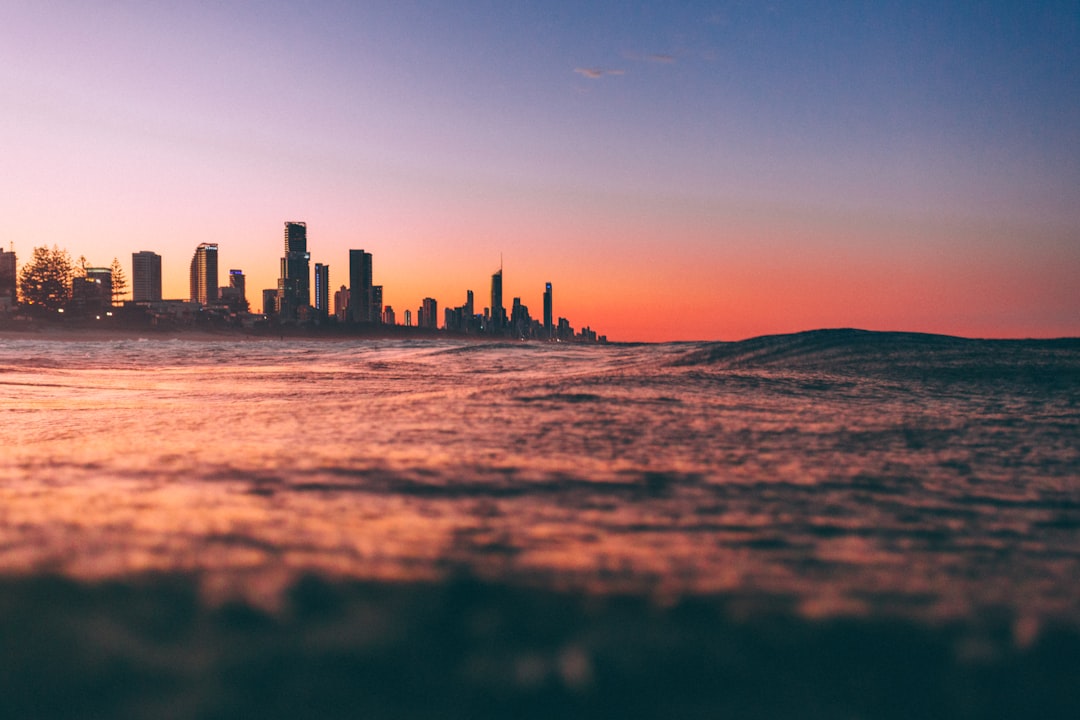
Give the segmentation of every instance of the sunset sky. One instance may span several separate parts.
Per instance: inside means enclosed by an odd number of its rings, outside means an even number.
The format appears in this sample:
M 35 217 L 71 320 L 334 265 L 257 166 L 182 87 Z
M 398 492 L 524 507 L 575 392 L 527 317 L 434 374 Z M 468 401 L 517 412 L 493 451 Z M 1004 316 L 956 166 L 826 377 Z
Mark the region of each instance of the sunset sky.
M 348 249 L 361 247 L 374 255 L 374 279 L 399 315 L 433 296 L 442 308 L 463 303 L 467 288 L 486 306 L 490 275 L 504 258 L 506 305 L 517 295 L 539 317 L 544 281 L 554 283 L 555 313 L 621 340 L 728 339 L 825 327 L 925 331 L 985 337 L 1080 336 L 1080 2 L 536 2 L 64 2 L 5 0 L 0 6 L 0 244 L 26 261 L 35 245 L 57 245 L 100 266 L 118 257 L 130 273 L 131 252 L 150 249 L 162 255 L 166 297 L 187 297 L 188 265 L 198 242 L 219 243 L 222 285 L 231 267 L 244 270 L 253 308 L 276 282 L 285 220 L 307 221 L 312 262 L 329 263 L 332 288 L 347 283 Z

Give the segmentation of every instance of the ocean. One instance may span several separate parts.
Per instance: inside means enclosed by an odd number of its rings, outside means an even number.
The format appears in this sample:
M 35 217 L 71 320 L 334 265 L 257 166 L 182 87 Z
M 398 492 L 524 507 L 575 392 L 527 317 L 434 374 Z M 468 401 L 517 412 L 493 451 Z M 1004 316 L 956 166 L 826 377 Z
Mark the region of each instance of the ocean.
M 886 718 L 1080 717 L 1080 340 L 981 341 L 919 334 L 832 330 L 733 342 L 587 345 L 479 342 L 456 339 L 271 339 L 246 336 L 0 339 L 0 717 L 725 717 Z

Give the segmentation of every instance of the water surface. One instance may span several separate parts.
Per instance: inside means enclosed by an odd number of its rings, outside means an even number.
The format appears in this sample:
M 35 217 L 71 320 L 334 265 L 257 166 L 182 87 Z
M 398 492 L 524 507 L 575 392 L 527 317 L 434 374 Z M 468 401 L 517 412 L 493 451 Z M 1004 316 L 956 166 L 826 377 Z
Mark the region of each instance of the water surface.
M 667 673 L 677 667 L 740 668 L 766 686 L 780 655 L 807 656 L 783 675 L 796 684 L 824 654 L 881 647 L 875 678 L 906 658 L 925 667 L 926 677 L 900 673 L 922 689 L 921 713 L 980 717 L 993 708 L 997 672 L 1033 702 L 1010 662 L 1048 679 L 1046 713 L 1070 707 L 1052 674 L 1080 667 L 1080 343 L 1073 341 L 973 341 L 931 336 L 831 331 L 734 343 L 586 346 L 439 341 L 169 340 L 136 338 L 102 341 L 1 340 L 0 573 L 16 584 L 14 603 L 54 586 L 56 598 L 17 608 L 58 642 L 94 643 L 93 636 L 49 626 L 51 610 L 63 607 L 76 624 L 100 613 L 114 590 L 165 615 L 184 607 L 204 633 L 148 642 L 145 628 L 111 619 L 144 642 L 118 658 L 199 656 L 223 633 L 241 633 L 235 663 L 253 663 L 261 632 L 242 633 L 216 613 L 240 606 L 271 624 L 291 661 L 317 617 L 331 618 L 334 641 L 317 642 L 302 667 L 352 653 L 392 663 L 434 647 L 445 654 L 418 683 L 434 696 L 451 692 L 433 683 L 437 665 L 454 678 L 468 716 L 494 691 L 504 710 L 599 712 L 646 678 L 656 690 L 623 709 L 712 713 L 719 708 L 766 716 L 816 708 L 819 716 L 902 714 L 903 684 L 866 679 L 870 700 L 841 678 L 875 666 L 858 657 L 839 661 L 818 685 L 849 704 L 832 705 L 805 688 L 790 707 L 710 688 L 747 682 L 707 673 L 693 691 Z M 238 698 L 226 691 L 195 701 L 200 677 L 168 664 L 161 674 L 200 715 L 213 716 Z M 159 698 L 119 694 L 110 708 L 139 716 Z M 450 611 L 455 604 L 503 628 L 490 637 Z M 325 616 L 297 614 L 314 593 L 334 610 Z M 390 705 L 368 710 L 422 714 L 426 708 Z M 372 647 L 381 625 L 402 633 Z M 346 662 L 356 677 L 373 677 L 371 666 Z M 227 659 L 210 652 L 207 669 Z

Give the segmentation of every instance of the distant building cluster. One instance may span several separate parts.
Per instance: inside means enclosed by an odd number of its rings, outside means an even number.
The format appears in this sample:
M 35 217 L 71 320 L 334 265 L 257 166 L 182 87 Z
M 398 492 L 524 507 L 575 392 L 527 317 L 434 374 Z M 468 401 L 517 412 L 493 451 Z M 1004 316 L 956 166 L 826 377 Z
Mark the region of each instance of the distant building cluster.
M 226 286 L 219 285 L 218 244 L 202 242 L 195 248 L 189 267 L 189 298 L 185 299 L 162 299 L 162 257 L 147 249 L 132 254 L 130 310 L 142 313 L 156 324 L 186 324 L 204 321 L 250 326 L 296 326 L 353 328 L 360 331 L 379 328 L 408 327 L 456 334 L 572 342 L 606 342 L 606 338 L 587 327 L 577 332 L 566 318 L 554 319 L 552 283 L 544 284 L 542 319 L 533 318 L 519 297 L 513 297 L 509 315 L 503 301 L 503 267 L 491 275 L 490 306 L 476 309 L 473 290 L 467 290 L 464 305 L 445 308 L 440 322 L 438 300 L 426 296 L 415 310 L 404 309 L 400 326 L 394 308 L 383 305 L 383 286 L 374 284 L 373 254 L 362 249 L 349 249 L 348 282 L 331 293 L 330 265 L 316 262 L 312 271 L 306 222 L 289 221 L 284 224 L 284 241 L 277 287 L 262 290 L 262 314 L 250 313 L 243 270 L 230 269 Z M 88 268 L 71 282 L 70 307 L 75 314 L 99 313 L 116 299 L 114 277 L 118 267 Z M 18 308 L 19 283 L 15 253 L 0 249 L 0 311 Z

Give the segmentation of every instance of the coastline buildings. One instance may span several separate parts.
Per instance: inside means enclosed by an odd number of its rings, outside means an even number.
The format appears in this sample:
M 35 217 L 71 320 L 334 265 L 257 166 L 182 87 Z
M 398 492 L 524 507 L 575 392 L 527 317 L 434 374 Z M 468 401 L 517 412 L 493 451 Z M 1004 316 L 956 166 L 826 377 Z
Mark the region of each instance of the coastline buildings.
M 151 251 L 141 251 L 132 254 L 132 289 L 134 302 L 149 302 L 162 300 L 162 287 L 161 256 Z
M 218 245 L 214 243 L 201 243 L 196 249 L 190 265 L 190 300 L 205 305 L 216 303 L 218 299 Z
M 534 319 L 520 297 L 514 297 L 510 314 L 504 306 L 504 274 L 501 258 L 498 270 L 491 275 L 490 305 L 477 312 L 473 290 L 467 290 L 464 304 L 446 308 L 440 322 L 437 299 L 425 296 L 419 308 L 407 309 L 399 316 L 391 306 L 384 306 L 384 287 L 373 283 L 373 254 L 361 249 L 349 249 L 349 285 L 341 285 L 330 304 L 329 264 L 315 263 L 313 294 L 306 222 L 284 222 L 284 250 L 277 287 L 262 290 L 262 318 L 251 314 L 246 294 L 246 277 L 241 269 L 228 270 L 228 286 L 218 286 L 218 243 L 204 242 L 197 246 L 190 262 L 189 300 L 162 300 L 162 256 L 147 250 L 132 253 L 132 303 L 116 316 L 129 323 L 143 318 L 152 323 L 165 322 L 187 324 L 202 322 L 255 328 L 280 324 L 352 326 L 352 334 L 369 334 L 380 326 L 394 327 L 401 318 L 404 327 L 501 338 L 574 342 L 607 341 L 587 327 L 576 333 L 565 318 L 554 319 L 552 282 L 544 283 L 542 320 Z M 53 304 L 63 313 L 70 306 L 75 316 L 111 306 L 113 280 L 124 289 L 122 268 L 85 268 L 85 260 L 80 260 L 80 276 L 75 287 L 67 286 L 65 296 Z M 14 253 L 0 249 L 0 309 L 18 307 L 18 269 Z M 102 311 L 102 316 L 114 317 L 114 313 Z
M 277 313 L 282 320 L 296 320 L 302 309 L 308 308 L 311 304 L 310 289 L 310 254 L 307 247 L 307 228 L 304 222 L 286 221 L 284 231 L 284 254 L 280 262 L 280 273 L 278 284 Z

